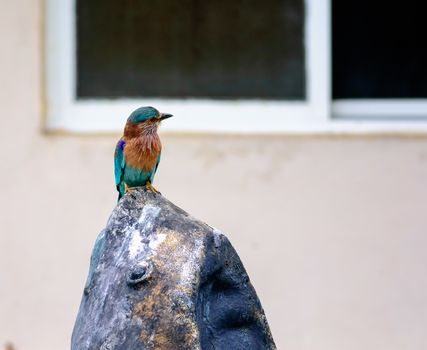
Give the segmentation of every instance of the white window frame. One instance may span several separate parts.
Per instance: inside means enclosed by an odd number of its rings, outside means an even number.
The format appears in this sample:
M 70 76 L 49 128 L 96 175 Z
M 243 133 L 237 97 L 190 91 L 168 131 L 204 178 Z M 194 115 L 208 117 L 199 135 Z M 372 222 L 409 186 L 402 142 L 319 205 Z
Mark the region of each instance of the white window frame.
M 343 99 L 333 100 L 332 105 L 332 115 L 340 118 L 363 119 L 369 118 L 374 119 L 391 120 L 389 119 L 426 120 L 427 122 L 427 99 L 417 99 L 391 98 L 389 99 Z
M 169 112 L 177 116 L 169 120 L 161 128 L 166 131 L 252 133 L 277 133 L 288 132 L 305 133 L 330 132 L 334 133 L 349 132 L 427 132 L 427 120 L 408 121 L 402 120 L 361 120 L 362 116 L 367 117 L 366 109 L 375 117 L 380 115 L 408 117 L 408 110 L 414 110 L 410 116 L 425 117 L 419 107 L 427 112 L 427 100 L 421 100 L 413 105 L 413 101 L 403 103 L 397 99 L 393 103 L 400 108 L 391 108 L 388 99 L 384 110 L 380 108 L 383 101 L 372 107 L 372 101 L 338 101 L 331 103 L 331 89 L 330 0 L 306 0 L 305 29 L 306 101 L 291 101 L 241 100 L 226 101 L 194 98 L 182 99 L 156 98 L 88 99 L 76 100 L 76 69 L 75 0 L 46 0 L 46 43 L 45 48 L 47 107 L 46 129 L 51 130 L 61 130 L 84 133 L 121 131 L 128 115 L 136 108 L 143 105 L 152 105 L 162 111 Z M 364 108 L 360 108 L 360 102 L 365 103 Z

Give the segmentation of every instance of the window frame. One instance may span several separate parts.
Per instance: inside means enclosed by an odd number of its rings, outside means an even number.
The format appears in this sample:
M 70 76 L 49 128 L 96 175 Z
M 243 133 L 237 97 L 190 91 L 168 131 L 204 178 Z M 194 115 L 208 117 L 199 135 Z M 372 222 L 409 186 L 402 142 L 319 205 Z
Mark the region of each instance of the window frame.
M 46 129 L 50 131 L 63 130 L 69 132 L 85 133 L 102 132 L 117 132 L 122 130 L 125 119 L 130 112 L 141 105 L 152 105 L 162 111 L 173 113 L 178 118 L 173 118 L 162 126 L 162 130 L 176 132 L 217 132 L 240 133 L 279 133 L 288 132 L 305 133 L 330 132 L 335 133 L 352 132 L 427 132 L 427 121 L 421 119 L 416 121 L 398 120 L 389 121 L 379 120 L 360 120 L 365 115 L 362 108 L 358 114 L 351 113 L 352 120 L 346 120 L 357 101 L 331 101 L 331 0 L 305 0 L 305 35 L 306 101 L 285 101 L 246 99 L 232 100 L 150 98 L 88 99 L 80 100 L 76 99 L 76 39 L 75 0 L 46 0 L 45 52 L 46 90 L 47 108 Z M 427 109 L 427 99 L 417 102 Z M 381 114 L 376 111 L 374 117 Z M 395 108 L 387 109 L 396 112 Z

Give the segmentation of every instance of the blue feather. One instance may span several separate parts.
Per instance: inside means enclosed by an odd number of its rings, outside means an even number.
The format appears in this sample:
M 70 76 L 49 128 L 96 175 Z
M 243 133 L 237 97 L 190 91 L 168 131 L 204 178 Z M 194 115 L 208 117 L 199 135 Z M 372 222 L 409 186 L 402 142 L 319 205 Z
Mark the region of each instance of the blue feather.
M 124 171 L 126 165 L 124 155 L 124 151 L 125 141 L 122 139 L 120 139 L 116 146 L 114 158 L 115 172 L 115 179 L 116 187 L 119 193 L 119 199 L 124 195 L 125 191 L 125 187 L 123 179 Z

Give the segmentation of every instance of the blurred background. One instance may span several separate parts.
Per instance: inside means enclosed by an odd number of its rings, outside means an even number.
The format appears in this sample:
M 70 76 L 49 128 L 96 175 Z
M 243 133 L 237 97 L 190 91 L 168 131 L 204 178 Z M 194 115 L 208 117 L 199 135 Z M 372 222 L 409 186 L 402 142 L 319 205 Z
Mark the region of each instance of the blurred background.
M 278 349 L 298 350 L 365 349 L 427 350 L 427 259 L 426 255 L 427 139 L 422 118 L 427 116 L 427 84 L 424 10 L 413 0 L 396 5 L 383 1 L 321 1 L 329 15 L 324 19 L 330 31 L 330 73 L 323 90 L 330 91 L 328 125 L 345 122 L 334 111 L 335 105 L 360 116 L 349 123 L 345 134 L 334 132 L 210 133 L 162 132 L 163 154 L 155 185 L 166 197 L 185 210 L 223 231 L 235 246 L 261 299 Z M 68 130 L 45 130 L 50 118 L 46 76 L 50 54 L 45 45 L 46 19 L 68 1 L 52 3 L 33 0 L 0 1 L 1 152 L 0 257 L 0 347 L 22 350 L 67 349 L 87 274 L 91 248 L 117 200 L 113 175 L 113 150 L 121 130 L 107 134 L 100 132 L 73 133 Z M 74 96 L 76 101 L 150 97 L 182 99 L 196 97 L 237 102 L 241 99 L 254 99 L 261 104 L 266 101 L 303 102 L 310 98 L 307 91 L 309 67 L 305 29 L 315 2 L 299 0 L 227 1 L 120 1 L 76 0 L 68 16 L 75 19 L 75 51 L 70 52 L 76 63 Z M 360 133 L 361 115 L 365 124 L 382 119 L 376 132 Z M 397 104 L 404 109 L 398 120 L 383 118 Z M 420 132 L 408 133 L 398 126 L 420 125 Z M 389 123 L 396 126 L 394 133 L 383 133 Z M 122 122 L 131 111 L 125 110 L 119 118 Z M 259 115 L 260 129 L 264 119 Z

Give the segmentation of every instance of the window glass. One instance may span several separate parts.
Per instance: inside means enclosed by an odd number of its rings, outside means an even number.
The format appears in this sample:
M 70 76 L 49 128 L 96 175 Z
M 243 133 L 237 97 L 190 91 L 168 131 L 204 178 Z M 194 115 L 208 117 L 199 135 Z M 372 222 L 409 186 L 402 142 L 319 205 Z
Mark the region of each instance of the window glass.
M 407 0 L 403 2 L 393 2 L 358 0 L 333 0 L 333 41 L 333 95 L 334 99 L 349 98 L 427 98 L 427 52 L 425 22 L 426 5 L 419 1 L 413 0 Z
M 304 10 L 304 0 L 251 0 L 241 1 L 219 0 L 121 0 L 77 0 L 77 98 L 151 97 L 169 97 L 173 98 L 202 97 L 222 99 L 253 98 L 288 100 L 305 100 Z

